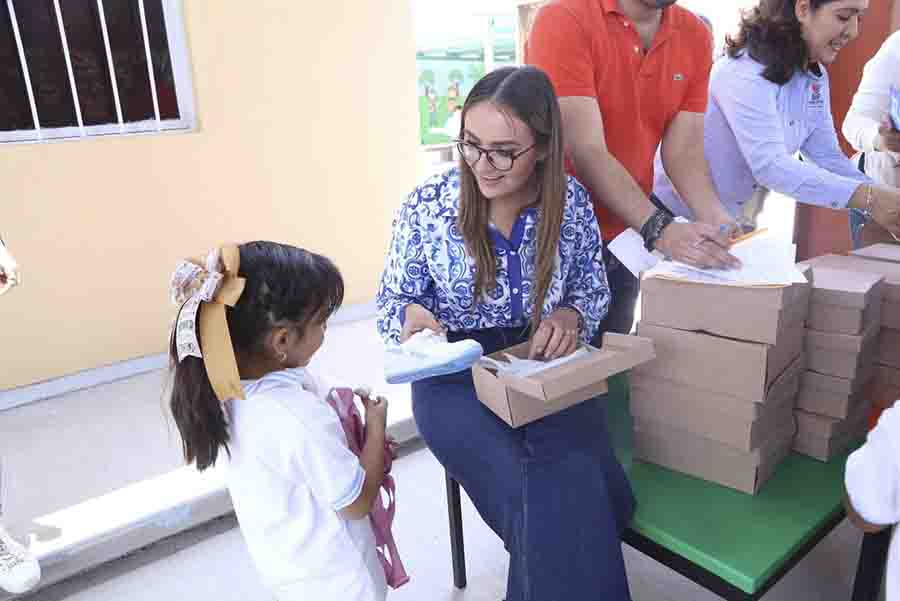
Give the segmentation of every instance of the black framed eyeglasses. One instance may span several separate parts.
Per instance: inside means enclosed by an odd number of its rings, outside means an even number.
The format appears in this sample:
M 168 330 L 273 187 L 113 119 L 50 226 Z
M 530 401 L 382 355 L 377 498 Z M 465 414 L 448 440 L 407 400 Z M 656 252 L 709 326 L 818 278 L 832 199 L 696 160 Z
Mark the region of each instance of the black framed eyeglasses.
M 488 162 L 491 166 L 500 171 L 510 171 L 513 167 L 516 159 L 524 155 L 536 147 L 536 143 L 520 151 L 516 152 L 500 149 L 486 149 L 472 143 L 461 140 L 456 140 L 458 150 L 463 158 L 470 167 L 474 168 L 482 156 L 486 156 Z

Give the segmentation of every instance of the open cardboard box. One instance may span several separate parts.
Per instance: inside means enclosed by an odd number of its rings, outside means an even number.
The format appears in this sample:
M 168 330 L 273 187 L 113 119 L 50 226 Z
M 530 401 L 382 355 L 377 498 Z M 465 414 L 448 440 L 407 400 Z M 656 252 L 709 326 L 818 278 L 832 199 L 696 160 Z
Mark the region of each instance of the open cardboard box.
M 609 333 L 604 335 L 602 348 L 597 349 L 588 345 L 582 345 L 590 350 L 588 355 L 528 377 L 522 377 L 498 372 L 486 363 L 476 363 L 472 370 L 476 391 L 481 402 L 512 427 L 516 428 L 560 411 L 579 403 L 607 392 L 607 378 L 654 359 L 654 343 L 650 340 L 638 337 Z M 521 358 L 527 358 L 531 342 L 526 342 L 488 355 L 493 359 L 504 362 L 506 353 Z
M 634 454 L 636 459 L 651 463 L 738 490 L 750 494 L 756 494 L 767 480 L 774 474 L 777 467 L 789 453 L 794 439 L 795 427 L 792 415 L 787 422 L 774 432 L 770 438 L 758 448 L 750 452 L 745 452 L 703 437 L 651 420 L 635 419 L 634 442 Z
M 767 286 L 763 287 L 746 287 L 710 284 L 651 277 L 641 281 L 641 320 L 649 324 L 691 331 L 702 331 L 717 335 L 774 345 L 779 342 L 779 335 L 790 330 L 790 326 L 801 323 L 806 319 L 810 297 L 810 284 L 797 283 L 786 287 Z M 803 268 L 807 277 L 810 277 L 808 268 Z
M 790 421 L 805 362 L 801 356 L 773 383 L 764 402 L 749 403 L 722 393 L 712 393 L 674 382 L 648 377 L 634 377 L 631 381 L 630 407 L 633 416 L 640 419 L 662 422 L 672 427 L 745 451 L 750 451 L 762 445 L 782 423 Z
M 805 329 L 802 322 L 792 326 L 780 336 L 779 342 L 776 346 L 651 325 L 642 321 L 638 325 L 638 334 L 654 341 L 657 357 L 653 363 L 639 367 L 634 372 L 640 377 L 663 378 L 692 386 L 702 390 L 722 393 L 749 401 L 758 401 L 765 398 L 770 387 L 775 381 L 803 352 Z

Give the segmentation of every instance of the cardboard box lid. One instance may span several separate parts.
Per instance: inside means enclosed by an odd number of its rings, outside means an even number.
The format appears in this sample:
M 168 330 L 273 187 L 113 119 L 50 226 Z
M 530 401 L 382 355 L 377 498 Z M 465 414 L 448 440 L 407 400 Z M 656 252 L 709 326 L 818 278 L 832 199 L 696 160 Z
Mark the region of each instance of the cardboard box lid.
M 497 377 L 508 387 L 521 393 L 548 401 L 565 395 L 652 360 L 655 356 L 653 340 L 633 336 L 608 333 L 604 335 L 602 348 L 598 349 L 585 345 L 591 352 L 586 356 L 560 366 L 552 368 L 529 377 L 522 377 L 501 373 Z M 508 353 L 520 358 L 527 358 L 531 342 L 526 342 L 490 355 L 494 359 L 503 360 L 503 354 Z
M 732 286 L 650 277 L 642 280 L 641 286 L 642 320 L 651 324 L 691 331 L 706 331 L 714 334 L 743 340 L 775 344 L 781 331 L 790 325 L 802 322 L 806 317 L 811 289 L 809 283 L 797 283 L 790 286 L 748 287 Z M 811 270 L 806 267 L 803 274 L 809 277 Z
M 806 347 L 808 352 L 814 349 L 852 353 L 862 353 L 872 342 L 878 336 L 881 329 L 880 324 L 874 320 L 867 327 L 862 335 L 852 335 L 824 332 L 808 329 L 806 333 Z
M 839 419 L 806 412 L 799 410 L 794 411 L 797 421 L 797 436 L 808 438 L 822 438 L 827 439 L 844 437 L 849 434 L 856 435 L 855 430 L 865 424 L 871 411 L 871 402 L 864 400 L 852 407 L 847 417 L 843 419 Z
M 864 309 L 860 309 L 820 303 L 810 303 L 806 322 L 809 329 L 828 332 L 858 335 L 864 331 L 866 325 L 875 321 L 884 325 L 882 309 L 886 304 L 882 302 L 874 302 Z
M 857 256 L 849 256 L 828 254 L 810 259 L 801 264 L 809 265 L 815 268 L 822 267 L 883 275 L 885 279 L 883 296 L 895 302 L 900 302 L 900 264 L 862 258 Z
M 900 387 L 900 369 L 895 368 L 883 365 L 877 365 L 875 368 L 875 377 L 879 384 L 894 387 Z
M 884 328 L 900 329 L 900 302 L 895 302 L 889 299 L 885 298 L 882 303 L 881 308 L 881 323 Z
M 896 368 L 900 368 L 900 330 L 886 328 L 882 328 L 880 332 L 880 337 L 878 353 L 878 363 L 885 364 Z
M 884 261 L 896 263 L 900 263 L 900 245 L 896 244 L 883 243 L 880 243 L 851 251 L 851 254 L 864 258 Z
M 739 341 L 712 335 L 661 327 L 639 322 L 637 330 L 639 335 L 653 339 L 656 346 L 657 359 L 650 365 L 638 369 L 638 373 L 661 377 L 690 384 L 704 390 L 725 391 L 737 397 L 752 400 L 764 399 L 767 391 L 767 375 L 769 344 Z
M 805 358 L 801 356 L 772 385 L 765 400 L 750 402 L 724 392 L 713 392 L 700 389 L 690 385 L 662 378 L 635 374 L 630 380 L 632 401 L 639 398 L 649 401 L 666 403 L 673 406 L 683 406 L 685 410 L 701 411 L 718 414 L 748 423 L 767 418 L 776 413 L 787 403 L 793 403 L 800 386 L 800 380 L 805 364 Z
M 665 440 L 672 450 L 685 451 L 689 453 L 700 452 L 712 461 L 728 458 L 736 459 L 748 466 L 758 466 L 768 458 L 777 453 L 784 443 L 792 439 L 796 432 L 796 423 L 792 420 L 774 428 L 770 436 L 757 448 L 751 451 L 745 451 L 669 425 L 657 420 L 634 417 L 634 423 L 635 433 L 641 433 L 658 440 Z
M 755 342 L 751 342 L 708 334 L 663 327 L 641 322 L 637 325 L 639 334 L 655 341 L 657 358 L 652 364 L 639 367 L 636 372 L 640 374 L 664 378 L 692 385 L 703 390 L 722 392 L 750 401 L 765 399 L 770 385 L 803 353 L 804 331 L 801 323 L 787 330 L 776 346 Z
M 795 410 L 795 416 L 797 420 L 798 431 L 798 435 L 809 435 L 827 438 L 835 436 L 839 431 L 841 423 L 846 420 L 837 419 L 800 410 Z
M 685 280 L 678 280 L 661 277 L 644 277 L 641 282 L 641 289 L 643 294 L 661 294 L 670 297 L 685 294 L 709 294 L 721 303 L 734 307 L 743 306 L 756 308 L 762 305 L 776 309 L 780 309 L 802 300 L 803 296 L 809 295 L 810 285 L 797 282 L 789 286 L 757 286 L 753 287 L 741 286 L 721 285 Z M 812 269 L 806 266 L 797 266 L 809 280 Z
M 762 483 L 774 472 L 775 468 L 788 453 L 794 438 L 793 420 L 785 432 L 754 451 L 745 452 L 697 435 L 646 420 L 635 420 L 634 447 L 635 457 L 644 460 L 752 494 L 758 491 Z
M 823 462 L 828 462 L 836 456 L 846 451 L 855 439 L 847 433 L 842 436 L 827 438 L 798 433 L 793 442 L 793 450 L 802 455 L 808 456 Z
M 819 390 L 839 396 L 849 396 L 860 391 L 875 373 L 875 364 L 866 362 L 856 378 L 850 379 L 818 373 L 813 371 L 805 370 L 801 377 L 801 389 L 812 391 Z
M 813 267 L 812 272 L 812 287 L 811 302 L 860 309 L 864 309 L 874 302 L 880 303 L 882 299 L 882 285 L 885 277 L 880 274 L 823 267 Z

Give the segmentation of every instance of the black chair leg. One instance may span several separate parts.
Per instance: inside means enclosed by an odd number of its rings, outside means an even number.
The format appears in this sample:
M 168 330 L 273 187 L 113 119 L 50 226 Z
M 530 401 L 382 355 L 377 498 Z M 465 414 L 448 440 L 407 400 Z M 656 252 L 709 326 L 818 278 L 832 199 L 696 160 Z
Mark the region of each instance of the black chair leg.
M 891 529 L 889 528 L 877 533 L 864 535 L 860 555 L 857 572 L 854 582 L 852 601 L 877 601 L 883 581 L 888 551 L 891 540 Z
M 445 472 L 449 521 L 454 586 L 462 590 L 467 584 L 461 507 L 460 486 L 449 474 Z

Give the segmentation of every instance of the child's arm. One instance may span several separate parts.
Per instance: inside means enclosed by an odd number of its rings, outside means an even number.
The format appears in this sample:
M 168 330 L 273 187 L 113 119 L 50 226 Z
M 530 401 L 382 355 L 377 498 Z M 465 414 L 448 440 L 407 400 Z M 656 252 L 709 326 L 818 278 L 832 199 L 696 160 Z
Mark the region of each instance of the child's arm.
M 848 516 L 852 523 L 866 532 L 876 532 L 900 520 L 900 428 L 900 409 L 893 408 L 885 411 L 874 429 L 869 433 L 866 443 L 850 455 L 847 461 L 845 473 L 845 505 Z
M 879 532 L 889 527 L 889 525 L 878 525 L 869 523 L 862 518 L 853 506 L 848 494 L 845 491 L 844 504 L 848 520 L 856 527 L 862 531 L 871 534 Z
M 354 502 L 340 511 L 341 515 L 349 519 L 358 520 L 367 516 L 374 500 L 378 494 L 385 475 L 385 451 L 387 400 L 379 395 L 377 398 L 363 398 L 365 406 L 366 438 L 359 460 L 366 474 L 364 484 L 360 493 Z

